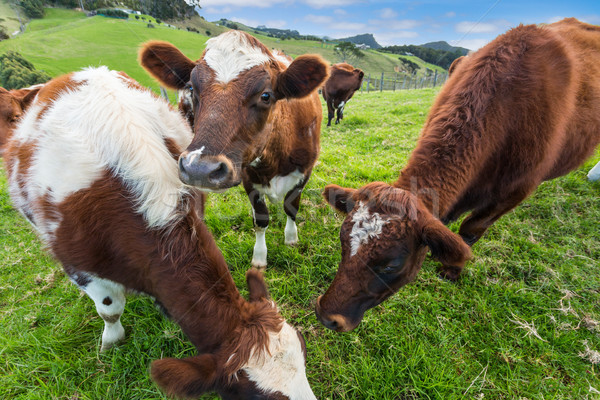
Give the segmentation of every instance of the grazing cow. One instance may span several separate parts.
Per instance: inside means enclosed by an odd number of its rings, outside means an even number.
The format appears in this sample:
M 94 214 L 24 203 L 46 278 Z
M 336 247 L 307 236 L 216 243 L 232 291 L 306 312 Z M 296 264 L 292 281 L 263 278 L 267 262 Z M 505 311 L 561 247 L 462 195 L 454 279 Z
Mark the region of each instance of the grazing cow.
M 103 351 L 125 337 L 120 317 L 124 309 L 126 289 L 151 295 L 179 325 L 200 354 L 182 360 L 170 358 L 152 362 L 151 375 L 161 388 L 176 396 L 195 397 L 206 391 L 215 391 L 227 399 L 315 399 L 305 375 L 305 349 L 302 335 L 284 321 L 273 302 L 268 300 L 265 284 L 260 273 L 251 270 L 247 275 L 250 301 L 243 299 L 236 287 L 223 257 L 200 216 L 201 193 L 186 187 L 178 177 L 177 157 L 192 139 L 191 130 L 179 112 L 123 74 L 102 67 L 82 71 L 54 79 L 42 89 L 17 128 L 7 148 L 6 160 L 11 196 L 15 205 L 34 226 L 71 279 L 92 299 L 105 324 L 102 340 Z
M 351 330 L 359 324 L 365 311 L 380 303 L 414 278 L 420 269 L 428 248 L 434 257 L 442 263 L 441 276 L 451 280 L 457 279 L 465 263 L 471 256 L 470 248 L 496 220 L 519 204 L 542 182 L 565 174 L 582 164 L 594 151 L 600 139 L 600 27 L 582 23 L 574 19 L 567 19 L 543 26 L 520 26 L 509 31 L 475 53 L 462 60 L 439 94 L 431 109 L 415 149 L 397 181 L 391 185 L 379 182 L 369 184 L 357 190 L 331 185 L 325 188 L 324 195 L 331 205 L 348 214 L 341 228 L 342 257 L 339 270 L 325 294 L 317 300 L 317 313 L 323 325 L 338 331 Z M 455 220 L 468 211 L 457 236 L 442 224 Z
M 339 63 L 333 65 L 330 70 L 330 75 L 323 88 L 322 93 L 328 109 L 328 121 L 327 126 L 331 126 L 331 122 L 337 109 L 337 115 L 335 124 L 339 124 L 343 117 L 344 108 L 347 103 L 352 97 L 355 91 L 359 90 L 362 84 L 362 80 L 364 76 L 364 71 L 353 67 L 349 64 L 345 63 Z
M 328 68 L 320 56 L 304 55 L 294 60 L 272 52 L 256 39 L 243 32 L 233 30 L 207 41 L 205 50 L 200 59 L 194 62 L 169 43 L 153 41 L 145 44 L 140 52 L 140 64 L 163 85 L 178 90 L 186 89 L 192 94 L 194 140 L 179 159 L 180 178 L 186 183 L 207 191 L 223 191 L 242 182 L 252 205 L 256 236 L 252 265 L 263 268 L 267 263 L 267 251 L 265 233 L 270 219 L 265 196 L 273 202 L 283 201 L 287 219 L 285 230 L 285 243 L 290 245 L 298 242 L 296 219 L 302 191 L 308 180 L 318 156 L 322 113 L 320 101 L 315 91 L 327 77 Z
M 36 95 L 42 85 L 35 85 L 28 88 L 11 90 L 10 91 L 0 87 L 0 156 L 2 156 L 6 142 L 8 141 L 17 122 Z

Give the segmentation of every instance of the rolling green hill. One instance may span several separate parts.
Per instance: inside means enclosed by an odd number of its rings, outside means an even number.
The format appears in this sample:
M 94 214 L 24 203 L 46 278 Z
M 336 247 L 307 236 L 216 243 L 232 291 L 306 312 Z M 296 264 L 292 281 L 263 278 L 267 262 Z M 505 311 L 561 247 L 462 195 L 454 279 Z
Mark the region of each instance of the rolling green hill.
M 25 33 L 13 39 L 0 42 L 0 53 L 10 50 L 17 51 L 34 64 L 36 68 L 55 76 L 88 66 L 106 65 L 112 69 L 123 70 L 144 85 L 159 89 L 157 85 L 137 63 L 137 51 L 141 43 L 150 40 L 163 40 L 171 42 L 180 48 L 184 54 L 193 59 L 199 58 L 208 37 L 203 34 L 207 30 L 216 35 L 225 29 L 200 19 L 192 19 L 197 22 L 203 21 L 202 25 L 196 25 L 201 34 L 166 27 L 162 24 L 154 24 L 154 28 L 147 28 L 147 22 L 131 18 L 127 20 L 113 19 L 100 16 L 88 17 L 83 13 L 71 10 L 49 8 L 44 19 L 33 19 L 28 25 Z M 315 41 L 295 40 L 282 40 L 251 32 L 268 47 L 282 50 L 293 57 L 307 53 L 318 53 L 331 63 L 338 62 L 333 51 L 333 45 Z M 394 68 L 400 64 L 396 56 L 368 49 L 363 60 L 354 65 L 377 77 L 383 72 L 390 77 L 394 72 Z M 420 61 L 423 68 L 421 75 L 428 68 L 441 71 L 443 69 Z M 182 21 L 184 25 L 192 20 Z

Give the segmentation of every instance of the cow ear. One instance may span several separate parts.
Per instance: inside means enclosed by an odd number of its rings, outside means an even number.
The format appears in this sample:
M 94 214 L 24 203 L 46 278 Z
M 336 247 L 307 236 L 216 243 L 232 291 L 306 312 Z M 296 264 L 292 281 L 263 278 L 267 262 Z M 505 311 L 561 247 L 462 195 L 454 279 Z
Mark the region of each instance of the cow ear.
M 254 302 L 264 300 L 269 298 L 268 289 L 262 273 L 258 269 L 252 268 L 247 271 L 246 276 L 246 280 L 249 292 L 249 298 L 250 302 Z
M 28 90 L 20 100 L 22 110 L 24 111 L 28 108 L 31 103 L 35 98 L 35 97 L 42 87 L 41 84 L 40 86 L 33 89 Z
M 332 184 L 325 187 L 322 194 L 326 201 L 333 207 L 337 210 L 343 213 L 349 213 L 354 208 L 355 202 L 352 197 L 356 191 L 356 189 L 344 188 L 337 185 Z
M 364 76 L 364 72 L 362 70 L 358 69 L 355 70 L 359 71 L 358 74 L 359 80 L 363 81 L 362 80 Z
M 452 266 L 463 267 L 467 260 L 472 257 L 471 248 L 464 242 L 460 236 L 454 233 L 434 217 L 430 217 L 421 228 L 421 239 L 429 248 L 433 257 L 445 265 Z
M 214 389 L 217 378 L 217 369 L 215 357 L 210 354 L 203 354 L 183 359 L 169 358 L 154 361 L 151 365 L 151 376 L 158 386 L 169 395 L 181 398 L 196 398 L 206 392 Z
M 191 72 L 196 64 L 170 43 L 159 41 L 151 41 L 142 45 L 142 47 L 139 52 L 139 63 L 156 79 L 162 84 L 172 89 L 180 89 L 184 88 L 190 79 Z
M 329 72 L 329 67 L 321 57 L 316 55 L 302 55 L 295 59 L 286 70 L 279 74 L 275 87 L 275 95 L 277 99 L 288 98 L 301 98 L 308 95 L 323 84 L 327 77 Z

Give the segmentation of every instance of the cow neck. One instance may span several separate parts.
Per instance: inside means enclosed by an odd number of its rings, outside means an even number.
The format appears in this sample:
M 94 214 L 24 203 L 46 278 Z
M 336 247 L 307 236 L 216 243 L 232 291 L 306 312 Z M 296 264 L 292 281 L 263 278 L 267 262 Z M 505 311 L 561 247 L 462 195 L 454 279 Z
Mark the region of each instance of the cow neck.
M 173 321 L 177 323 L 199 352 L 213 351 L 219 348 L 227 338 L 231 338 L 231 332 L 239 331 L 244 313 L 248 308 L 248 304 L 238 291 L 224 259 L 208 229 L 193 212 L 189 214 L 178 226 L 168 233 L 168 240 L 162 240 L 163 244 L 170 243 L 169 248 L 161 248 L 167 263 L 151 276 L 152 293 L 165 309 Z

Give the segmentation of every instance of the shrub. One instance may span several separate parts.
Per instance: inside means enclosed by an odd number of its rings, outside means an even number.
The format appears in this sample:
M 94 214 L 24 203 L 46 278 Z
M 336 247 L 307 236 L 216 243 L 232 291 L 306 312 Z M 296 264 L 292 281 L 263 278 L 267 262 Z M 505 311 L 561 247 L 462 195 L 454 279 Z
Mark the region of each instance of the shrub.
M 5 40 L 10 38 L 10 37 L 3 26 L 0 26 L 0 41 Z
M 44 72 L 36 70 L 34 66 L 17 52 L 11 51 L 7 51 L 5 54 L 0 56 L 0 85 L 8 90 L 21 88 L 48 81 L 51 77 Z
M 205 32 L 207 36 L 211 36 L 211 32 L 208 30 L 205 31 Z
M 31 18 L 42 18 L 44 15 L 44 11 L 43 4 L 41 0 L 22 0 L 18 3 L 23 9 L 26 15 Z
M 155 28 L 155 27 L 152 23 L 148 23 L 147 26 L 149 28 Z
M 117 18 L 128 19 L 129 15 L 125 12 L 121 10 L 104 8 L 103 9 L 99 9 L 97 10 L 97 14 L 99 14 L 103 15 L 107 17 Z

